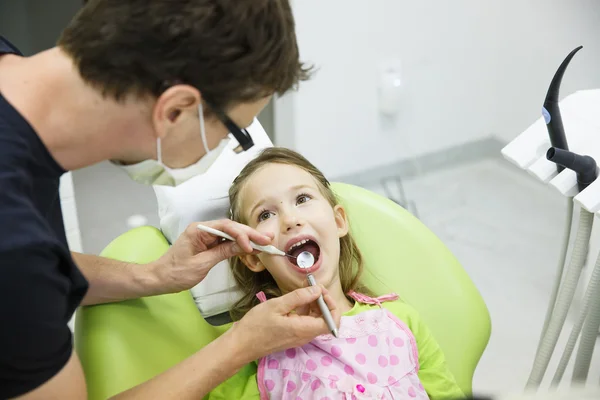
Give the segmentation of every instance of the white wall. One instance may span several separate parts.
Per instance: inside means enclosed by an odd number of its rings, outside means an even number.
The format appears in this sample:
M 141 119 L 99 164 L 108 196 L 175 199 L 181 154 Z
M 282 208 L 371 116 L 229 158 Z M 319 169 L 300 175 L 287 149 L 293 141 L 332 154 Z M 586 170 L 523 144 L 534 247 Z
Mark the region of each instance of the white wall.
M 461 0 L 450 1 L 364 0 L 297 0 L 293 2 L 301 57 L 320 67 L 312 81 L 301 84 L 301 90 L 276 102 L 276 127 L 278 144 L 294 147 L 333 177 L 407 158 L 411 149 L 418 155 L 494 135 L 506 141 L 511 140 L 538 117 L 548 84 L 561 61 L 572 49 L 581 44 L 585 46 L 573 61 L 563 81 L 562 96 L 581 88 L 600 87 L 600 2 L 592 0 L 517 0 L 495 1 Z M 380 63 L 396 57 L 402 61 L 405 101 L 396 125 L 389 126 L 378 116 L 377 103 L 378 70 Z

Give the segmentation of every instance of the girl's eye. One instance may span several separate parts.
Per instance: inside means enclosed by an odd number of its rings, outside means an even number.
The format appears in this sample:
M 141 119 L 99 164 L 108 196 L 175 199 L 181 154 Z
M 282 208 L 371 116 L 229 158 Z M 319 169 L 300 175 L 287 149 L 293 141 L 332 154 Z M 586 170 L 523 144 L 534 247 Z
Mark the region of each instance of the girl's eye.
M 272 213 L 269 211 L 263 211 L 259 214 L 258 218 L 259 222 L 265 221 L 266 220 L 270 217 Z
M 309 195 L 305 194 L 300 194 L 297 198 L 297 204 L 300 204 L 305 203 L 311 199 L 311 198 Z

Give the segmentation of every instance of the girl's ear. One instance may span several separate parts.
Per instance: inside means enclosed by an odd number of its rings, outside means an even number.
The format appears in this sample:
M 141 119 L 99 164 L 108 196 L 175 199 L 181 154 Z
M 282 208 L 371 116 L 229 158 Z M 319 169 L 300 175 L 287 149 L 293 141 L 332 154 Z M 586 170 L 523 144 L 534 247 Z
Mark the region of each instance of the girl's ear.
M 338 236 L 339 238 L 343 237 L 347 235 L 349 230 L 349 226 L 346 213 L 344 208 L 340 205 L 336 205 L 333 210 L 336 223 L 338 230 Z
M 244 255 L 240 257 L 241 261 L 247 266 L 247 268 L 256 273 L 265 270 L 265 267 L 259 259 L 257 255 L 249 254 L 248 255 Z

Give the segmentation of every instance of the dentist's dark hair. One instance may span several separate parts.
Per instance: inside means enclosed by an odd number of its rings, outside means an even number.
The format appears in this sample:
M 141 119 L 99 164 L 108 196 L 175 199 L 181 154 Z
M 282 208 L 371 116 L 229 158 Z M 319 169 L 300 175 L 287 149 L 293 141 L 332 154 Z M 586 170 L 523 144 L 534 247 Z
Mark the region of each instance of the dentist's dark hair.
M 231 208 L 231 219 L 241 223 L 247 224 L 245 213 L 242 209 L 242 199 L 246 185 L 250 177 L 266 165 L 273 164 L 291 165 L 299 168 L 310 174 L 316 181 L 321 193 L 333 208 L 340 203 L 323 173 L 299 153 L 285 148 L 273 147 L 262 151 L 260 155 L 247 164 L 234 181 L 229 191 L 229 197 Z M 242 292 L 242 298 L 236 302 L 230 311 L 231 316 L 234 321 L 241 319 L 250 309 L 259 303 L 256 294 L 263 291 L 268 299 L 281 296 L 282 294 L 274 279 L 267 270 L 256 273 L 247 268 L 239 257 L 233 257 L 230 261 L 232 272 L 237 285 Z M 361 253 L 350 232 L 340 239 L 339 273 L 342 290 L 346 293 L 354 291 L 369 295 L 373 294 L 365 285 L 361 284 L 360 279 L 364 267 Z M 355 301 L 347 296 L 350 301 Z
M 276 93 L 280 95 L 295 87 L 299 82 L 309 78 L 310 69 L 300 62 L 295 30 L 295 24 L 289 0 L 88 0 L 64 30 L 57 45 L 71 57 L 83 80 L 105 95 L 121 101 L 130 95 L 159 97 L 168 87 L 177 84 L 185 84 L 196 88 L 211 106 L 224 110 L 237 104 L 259 100 Z

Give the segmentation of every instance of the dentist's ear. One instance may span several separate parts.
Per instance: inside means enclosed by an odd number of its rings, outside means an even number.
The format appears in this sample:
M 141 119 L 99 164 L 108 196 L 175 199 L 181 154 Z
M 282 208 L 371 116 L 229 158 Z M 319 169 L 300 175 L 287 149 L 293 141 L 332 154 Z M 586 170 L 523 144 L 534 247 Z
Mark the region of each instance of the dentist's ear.
M 265 270 L 265 267 L 259 259 L 257 255 L 253 254 L 246 254 L 248 255 L 244 255 L 240 256 L 241 260 L 247 267 L 247 268 L 256 273 Z
M 199 91 L 193 87 L 188 85 L 178 84 L 167 88 L 158 98 L 154 106 L 152 118 L 154 127 L 157 137 L 164 138 L 172 129 L 175 124 L 179 122 L 178 120 L 183 117 L 185 111 L 197 112 L 198 106 L 201 100 L 201 96 Z
M 340 205 L 336 205 L 333 210 L 336 223 L 338 230 L 338 236 L 339 238 L 343 237 L 347 235 L 349 230 L 349 226 L 348 222 L 347 215 L 344 208 Z

